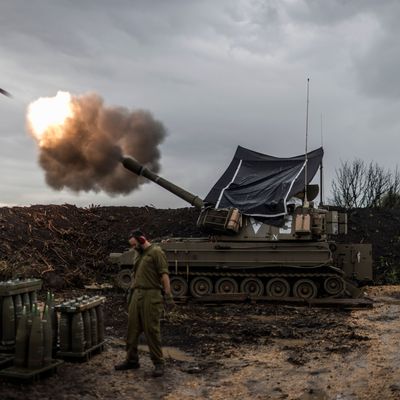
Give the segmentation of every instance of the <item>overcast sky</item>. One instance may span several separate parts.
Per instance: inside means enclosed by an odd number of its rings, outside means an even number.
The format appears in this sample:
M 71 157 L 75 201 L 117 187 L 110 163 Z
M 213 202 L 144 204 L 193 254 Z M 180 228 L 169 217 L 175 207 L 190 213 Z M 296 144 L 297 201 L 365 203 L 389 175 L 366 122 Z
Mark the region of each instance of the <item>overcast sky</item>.
M 187 204 L 151 182 L 126 196 L 110 197 L 104 193 L 56 191 L 46 185 L 43 172 L 37 163 L 38 148 L 26 129 L 26 110 L 29 103 L 42 96 L 54 96 L 59 89 L 77 95 L 94 92 L 103 97 L 106 105 L 148 110 L 166 126 L 168 134 L 161 146 L 161 175 L 201 197 L 205 196 L 229 163 L 238 145 L 273 156 L 288 157 L 305 153 L 306 80 L 310 77 L 309 150 L 320 147 L 322 135 L 325 154 L 325 191 L 329 197 L 331 181 L 341 161 L 352 160 L 356 157 L 393 169 L 399 164 L 400 144 L 400 2 L 396 0 L 293 0 L 259 1 L 217 0 L 98 1 L 37 0 L 33 1 L 8 0 L 0 2 L 0 87 L 12 93 L 13 98 L 0 96 L 0 205 L 58 204 L 69 203 L 84 207 L 90 204 L 169 207 L 183 207 Z

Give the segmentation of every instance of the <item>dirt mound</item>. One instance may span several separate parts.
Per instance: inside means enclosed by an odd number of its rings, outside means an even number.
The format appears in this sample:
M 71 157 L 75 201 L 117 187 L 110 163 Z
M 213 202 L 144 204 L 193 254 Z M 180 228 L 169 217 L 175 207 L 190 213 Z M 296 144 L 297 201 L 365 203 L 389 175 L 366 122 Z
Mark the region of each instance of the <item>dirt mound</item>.
M 102 279 L 112 267 L 107 261 L 110 252 L 124 251 L 128 248 L 127 239 L 129 231 L 140 226 L 150 238 L 159 238 L 171 236 L 195 236 L 200 234 L 196 228 L 197 211 L 193 208 L 171 209 L 162 210 L 149 207 L 98 207 L 80 208 L 70 205 L 37 205 L 29 207 L 0 208 L 0 279 L 18 276 L 31 276 L 43 278 L 48 285 L 55 288 L 74 286 L 79 287 Z
M 101 282 L 109 277 L 113 267 L 108 261 L 109 253 L 125 251 L 128 247 L 126 240 L 130 229 L 141 227 L 150 238 L 181 237 L 194 237 L 203 235 L 196 227 L 198 212 L 195 208 L 167 209 L 156 209 L 152 207 L 107 207 L 93 206 L 86 208 L 80 208 L 70 205 L 36 205 L 29 207 L 0 208 L 0 279 L 18 276 L 25 277 L 30 276 L 43 278 L 46 285 L 58 289 L 70 287 L 78 287 L 95 282 Z M 349 234 L 338 239 L 343 242 L 372 243 L 375 271 L 378 282 L 398 282 L 400 277 L 400 215 L 400 210 L 358 209 L 349 212 Z

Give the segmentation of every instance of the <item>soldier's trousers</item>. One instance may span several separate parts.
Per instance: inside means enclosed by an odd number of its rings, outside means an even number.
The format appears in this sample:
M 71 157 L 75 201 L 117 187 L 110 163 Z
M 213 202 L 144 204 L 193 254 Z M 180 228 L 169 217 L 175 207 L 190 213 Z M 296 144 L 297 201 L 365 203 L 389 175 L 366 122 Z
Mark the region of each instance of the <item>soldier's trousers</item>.
M 154 364 L 164 364 L 164 362 L 161 345 L 160 324 L 160 320 L 163 307 L 163 299 L 160 289 L 153 289 L 147 290 L 139 289 L 135 289 L 128 310 L 127 354 L 127 360 L 131 362 L 138 362 L 138 348 L 139 336 L 143 331 L 149 348 L 151 358 Z

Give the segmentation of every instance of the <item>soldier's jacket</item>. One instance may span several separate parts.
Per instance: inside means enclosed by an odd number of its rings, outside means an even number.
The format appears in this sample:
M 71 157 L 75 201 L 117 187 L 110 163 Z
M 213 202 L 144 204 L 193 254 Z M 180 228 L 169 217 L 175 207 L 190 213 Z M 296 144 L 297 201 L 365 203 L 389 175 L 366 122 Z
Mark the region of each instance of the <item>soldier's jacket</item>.
M 135 261 L 133 275 L 134 273 L 133 289 L 161 289 L 161 284 L 160 279 L 163 273 L 168 274 L 168 262 L 164 252 L 160 247 L 152 243 L 148 248 L 143 251 L 143 253 L 139 254 Z

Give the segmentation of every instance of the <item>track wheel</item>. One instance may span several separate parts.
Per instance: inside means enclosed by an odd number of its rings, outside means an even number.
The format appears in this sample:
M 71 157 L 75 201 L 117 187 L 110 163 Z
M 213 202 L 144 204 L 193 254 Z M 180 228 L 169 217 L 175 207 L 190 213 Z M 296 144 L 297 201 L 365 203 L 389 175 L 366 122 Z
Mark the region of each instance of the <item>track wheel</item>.
M 294 284 L 293 289 L 293 293 L 294 297 L 306 299 L 311 299 L 316 297 L 318 292 L 316 284 L 311 280 L 309 279 L 300 279 Z
M 177 276 L 174 276 L 170 278 L 170 282 L 171 292 L 174 298 L 175 297 L 182 297 L 187 295 L 188 291 L 188 285 L 185 279 L 181 277 Z
M 329 294 L 333 296 L 336 296 L 340 294 L 344 291 L 344 287 L 345 287 L 343 279 L 339 277 L 328 277 L 324 282 L 323 286 L 324 286 L 325 291 Z
M 270 280 L 269 280 L 266 285 L 266 292 L 267 296 L 274 297 L 288 297 L 290 293 L 290 286 L 287 280 L 283 278 L 274 278 Z
M 115 278 L 115 284 L 116 286 L 125 290 L 131 288 L 133 282 L 132 271 L 129 269 L 124 269 L 120 270 Z
M 215 287 L 215 292 L 217 293 L 228 294 L 237 293 L 238 291 L 238 284 L 233 278 L 225 277 L 217 280 Z
M 200 297 L 206 295 L 211 294 L 213 290 L 213 286 L 212 282 L 209 278 L 205 277 L 196 277 L 191 281 L 190 286 L 190 291 L 193 297 Z
M 246 278 L 241 282 L 240 287 L 240 291 L 244 293 L 246 293 L 253 296 L 262 296 L 264 290 L 263 285 L 261 280 L 257 278 Z

